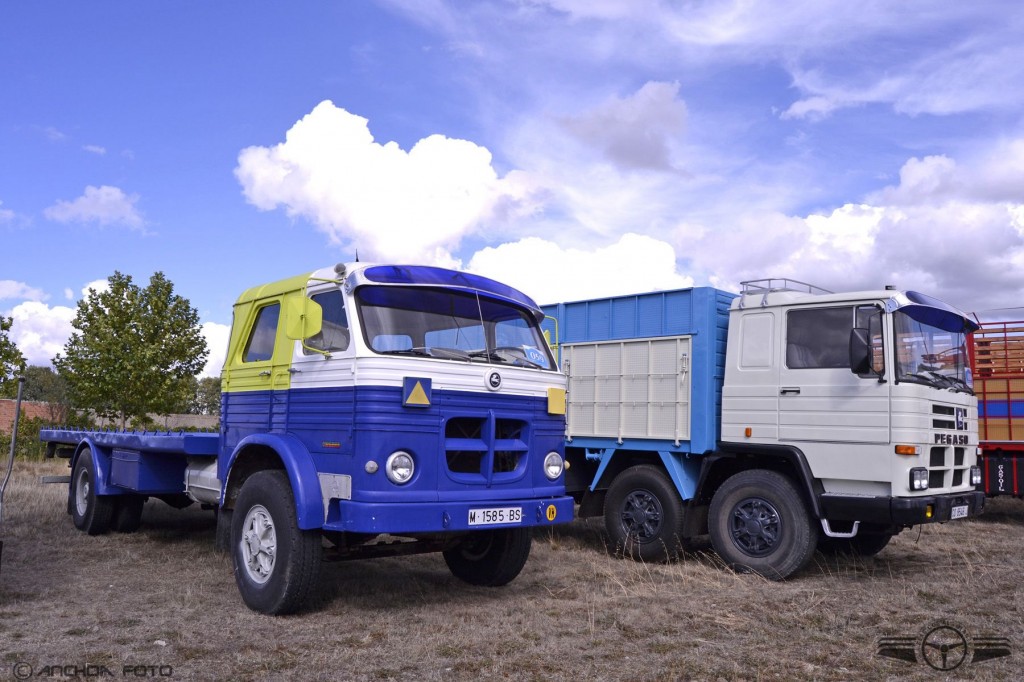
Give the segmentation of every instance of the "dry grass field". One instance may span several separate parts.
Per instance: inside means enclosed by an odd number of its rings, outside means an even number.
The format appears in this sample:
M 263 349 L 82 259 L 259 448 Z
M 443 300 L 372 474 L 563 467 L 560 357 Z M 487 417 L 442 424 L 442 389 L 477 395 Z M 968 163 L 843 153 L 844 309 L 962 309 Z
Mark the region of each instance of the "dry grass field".
M 327 564 L 311 612 L 275 619 L 246 610 L 236 591 L 229 558 L 213 551 L 213 514 L 194 508 L 179 512 L 155 500 L 146 505 L 141 531 L 91 538 L 75 530 L 65 510 L 66 485 L 40 485 L 39 476 L 66 473 L 64 462 L 18 463 L 6 496 L 0 574 L 0 679 L 145 678 L 216 680 L 326 679 L 363 680 L 647 680 L 942 679 L 920 656 L 915 664 L 877 655 L 881 637 L 906 636 L 920 643 L 929 624 L 948 622 L 967 635 L 971 649 L 980 649 L 974 638 L 993 635 L 1010 638 L 1011 656 L 979 662 L 968 660 L 949 675 L 951 679 L 1022 679 L 1024 671 L 1024 501 L 998 498 L 982 519 L 904 532 L 873 560 L 816 556 L 813 566 L 783 584 L 722 569 L 712 553 L 696 553 L 673 565 L 648 565 L 615 559 L 605 553 L 599 520 L 578 521 L 536 538 L 527 568 L 513 584 L 501 589 L 472 588 L 454 580 L 438 555 Z

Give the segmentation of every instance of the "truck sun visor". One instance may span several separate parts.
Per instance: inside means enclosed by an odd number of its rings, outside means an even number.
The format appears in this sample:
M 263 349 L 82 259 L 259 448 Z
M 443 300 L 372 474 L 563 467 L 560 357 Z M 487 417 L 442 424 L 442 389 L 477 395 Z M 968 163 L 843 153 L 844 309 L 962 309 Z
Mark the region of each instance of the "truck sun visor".
M 973 332 L 979 328 L 978 324 L 968 318 L 964 313 L 937 299 L 915 291 L 895 294 L 887 303 L 887 310 L 891 312 L 897 310 L 903 311 L 914 320 L 949 332 L 964 333 Z
M 418 286 L 440 286 L 466 288 L 500 300 L 506 300 L 527 308 L 539 322 L 544 317 L 535 301 L 515 288 L 485 277 L 465 272 L 459 272 L 428 266 L 406 265 L 382 265 L 369 267 L 354 277 L 353 286 L 357 287 L 364 283 L 395 284 Z

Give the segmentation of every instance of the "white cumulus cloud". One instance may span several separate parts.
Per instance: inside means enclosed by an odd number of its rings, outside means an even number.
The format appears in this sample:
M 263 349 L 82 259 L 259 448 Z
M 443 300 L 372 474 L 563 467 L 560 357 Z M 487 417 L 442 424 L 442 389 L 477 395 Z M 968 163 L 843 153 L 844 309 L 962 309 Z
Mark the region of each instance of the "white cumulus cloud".
M 13 319 L 10 337 L 25 357 L 29 365 L 49 366 L 54 356 L 61 352 L 73 330 L 72 323 L 76 312 L 73 308 L 62 306 L 51 306 L 39 301 L 26 301 L 14 307 L 9 314 Z
M 60 200 L 43 211 L 45 218 L 63 223 L 96 223 L 102 226 L 124 226 L 134 229 L 144 229 L 145 221 L 136 207 L 139 195 L 126 195 L 120 188 L 104 185 L 99 187 L 87 186 L 82 196 L 70 201 Z
M 7 299 L 22 300 L 45 301 L 49 296 L 41 290 L 30 286 L 24 283 L 11 280 L 0 280 L 0 300 Z
M 676 253 L 669 243 L 638 234 L 626 234 L 611 245 L 589 250 L 562 247 L 551 241 L 533 237 L 495 247 L 486 247 L 472 256 L 467 269 L 509 284 L 526 293 L 542 304 L 636 292 L 671 289 L 693 286 L 694 280 L 677 272 Z
M 600 106 L 579 116 L 567 117 L 563 122 L 564 128 L 577 139 L 600 150 L 610 161 L 623 168 L 658 170 L 674 170 L 673 149 L 677 138 L 683 133 L 687 113 L 685 104 L 679 97 L 679 83 L 647 82 L 636 92 L 625 98 L 613 97 Z
M 227 354 L 231 326 L 212 322 L 206 322 L 201 325 L 201 331 L 206 340 L 209 352 L 206 364 L 201 374 L 202 377 L 219 377 Z
M 740 281 L 768 277 L 790 277 L 837 291 L 880 288 L 886 284 L 923 291 L 971 312 L 1022 306 L 1024 289 L 1024 184 L 1024 144 L 1017 140 L 1003 142 L 973 157 L 959 160 L 941 156 L 908 159 L 900 169 L 899 182 L 872 193 L 860 202 L 802 216 L 770 212 L 737 212 L 725 227 L 679 221 L 671 241 L 692 267 L 717 286 L 734 289 Z
M 332 242 L 358 248 L 361 257 L 392 261 L 412 261 L 454 265 L 451 252 L 464 236 L 479 228 L 484 220 L 520 200 L 523 190 L 513 179 L 497 177 L 489 150 L 468 141 L 432 135 L 419 141 L 407 153 L 394 142 L 379 144 L 371 135 L 367 120 L 324 100 L 287 132 L 284 142 L 270 147 L 254 146 L 241 150 L 235 172 L 248 201 L 264 211 L 282 207 L 289 215 L 304 217 L 329 236 Z

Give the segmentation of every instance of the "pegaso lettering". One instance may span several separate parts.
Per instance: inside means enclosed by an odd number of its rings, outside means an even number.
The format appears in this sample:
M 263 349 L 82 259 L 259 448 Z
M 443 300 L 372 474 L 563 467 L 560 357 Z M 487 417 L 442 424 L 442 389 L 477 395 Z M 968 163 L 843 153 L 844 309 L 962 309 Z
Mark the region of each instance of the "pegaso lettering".
M 968 445 L 968 434 L 944 433 L 936 433 L 934 437 L 935 439 L 935 444 L 946 445 Z

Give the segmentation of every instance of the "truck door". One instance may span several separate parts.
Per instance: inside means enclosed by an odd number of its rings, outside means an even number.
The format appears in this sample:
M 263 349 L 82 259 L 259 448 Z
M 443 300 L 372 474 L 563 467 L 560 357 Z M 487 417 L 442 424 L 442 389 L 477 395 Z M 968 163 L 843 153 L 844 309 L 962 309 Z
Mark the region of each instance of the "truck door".
M 249 434 L 283 428 L 287 412 L 287 391 L 290 381 L 291 344 L 284 338 L 281 303 L 278 299 L 257 301 L 250 309 L 244 311 L 247 321 L 235 320 L 240 337 L 233 338 L 225 368 L 223 389 L 226 395 L 222 418 L 225 426 L 225 447 L 232 448 L 243 438 Z
M 322 327 L 319 333 L 293 345 L 289 425 L 289 432 L 297 436 L 312 454 L 352 454 L 352 435 L 354 424 L 355 390 L 355 346 L 344 294 L 337 285 L 310 290 L 310 297 L 322 309 Z
M 868 328 L 868 316 L 881 314 L 879 307 L 862 305 L 789 309 L 785 315 L 783 347 L 784 355 L 780 374 L 779 397 L 779 438 L 815 454 L 815 473 L 823 478 L 846 478 L 870 480 L 887 480 L 888 472 L 864 470 L 869 465 L 863 448 L 851 448 L 850 444 L 888 444 L 890 439 L 889 383 L 880 382 L 876 376 L 863 377 L 851 372 L 849 354 L 850 332 L 854 326 Z

